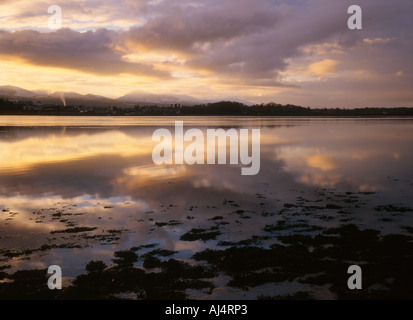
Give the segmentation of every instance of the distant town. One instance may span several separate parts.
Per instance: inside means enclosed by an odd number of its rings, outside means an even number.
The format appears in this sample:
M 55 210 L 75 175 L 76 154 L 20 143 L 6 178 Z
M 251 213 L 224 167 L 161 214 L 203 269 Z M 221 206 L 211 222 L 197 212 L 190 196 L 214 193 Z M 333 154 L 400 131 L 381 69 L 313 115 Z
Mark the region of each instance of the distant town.
M 405 108 L 401 107 L 393 108 L 351 108 L 347 109 L 337 108 L 312 108 L 293 105 L 289 104 L 285 105 L 274 103 L 247 105 L 239 102 L 225 101 L 195 105 L 191 106 L 178 104 L 137 104 L 132 107 L 104 106 L 64 105 L 49 104 L 40 102 L 30 101 L 11 101 L 0 97 L 0 115 L 37 115 L 76 116 L 225 116 L 331 116 L 413 116 L 413 108 Z

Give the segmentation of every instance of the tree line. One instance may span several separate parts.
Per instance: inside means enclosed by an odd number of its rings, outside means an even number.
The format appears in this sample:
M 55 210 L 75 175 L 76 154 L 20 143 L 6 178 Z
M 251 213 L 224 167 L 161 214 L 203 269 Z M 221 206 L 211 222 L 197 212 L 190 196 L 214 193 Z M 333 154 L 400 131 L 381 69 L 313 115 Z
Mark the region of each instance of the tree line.
M 349 109 L 337 108 L 312 108 L 299 106 L 290 104 L 284 105 L 272 102 L 264 104 L 258 104 L 249 106 L 239 102 L 227 101 L 189 106 L 180 106 L 169 107 L 155 105 L 149 106 L 141 106 L 137 105 L 133 108 L 126 109 L 118 108 L 114 108 L 115 112 L 112 110 L 109 114 L 116 115 L 157 115 L 174 116 L 178 115 L 187 116 L 413 116 L 413 108 L 404 107 L 388 108 L 353 108 Z M 54 106 L 53 112 L 45 108 L 44 111 L 29 111 L 24 107 L 31 104 L 29 102 L 15 102 L 0 98 L 0 114 L 16 115 L 21 114 L 57 114 L 67 114 L 67 110 L 60 106 Z M 86 115 L 100 115 L 105 114 L 106 108 L 95 107 L 93 112 Z

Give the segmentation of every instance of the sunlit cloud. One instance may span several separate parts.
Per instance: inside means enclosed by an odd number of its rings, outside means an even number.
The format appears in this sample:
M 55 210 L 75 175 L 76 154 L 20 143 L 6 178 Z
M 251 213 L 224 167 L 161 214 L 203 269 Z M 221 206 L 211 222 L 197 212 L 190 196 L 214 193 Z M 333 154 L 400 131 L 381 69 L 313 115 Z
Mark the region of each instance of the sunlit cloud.
M 363 42 L 369 45 L 384 44 L 388 43 L 395 39 L 389 38 L 382 38 L 379 37 L 375 38 L 367 38 L 363 39 Z
M 324 59 L 324 60 L 317 62 L 311 64 L 308 69 L 308 72 L 318 75 L 322 75 L 331 74 L 335 73 L 337 65 L 339 64 L 339 62 L 335 60 L 329 59 Z
M 125 61 L 122 57 L 124 53 L 114 48 L 114 44 L 116 36 L 116 32 L 105 29 L 100 29 L 83 33 L 76 32 L 69 29 L 62 29 L 55 32 L 46 33 L 30 30 L 15 31 L 15 32 L 0 31 L 0 55 L 6 56 L 10 59 L 19 59 L 27 64 L 32 65 L 61 68 L 65 69 L 76 70 L 83 73 L 88 73 L 100 75 L 114 75 L 127 74 L 158 77 L 168 76 L 168 74 L 155 69 L 153 66 L 143 63 L 132 63 Z
M 0 8 L 1 15 L 0 24 L 0 28 L 11 30 L 32 29 L 37 30 L 48 31 L 48 19 L 52 16 L 48 12 L 48 7 L 54 4 L 60 6 L 62 11 L 62 27 L 80 31 L 93 30 L 99 28 L 118 29 L 125 29 L 145 22 L 145 16 L 148 11 L 148 0 L 124 0 L 120 1 L 110 0 L 106 0 L 103 2 L 98 2 L 91 0 L 76 0 L 62 3 L 58 3 L 42 0 L 31 1 L 29 0 L 18 0 L 14 1 L 0 1 Z
M 259 103 L 272 101 L 318 107 L 413 106 L 413 68 L 411 61 L 413 46 L 411 35 L 413 3 L 409 0 L 361 2 L 365 18 L 363 31 L 350 31 L 347 27 L 347 7 L 353 3 L 319 0 L 310 3 L 297 1 L 263 1 L 239 0 L 196 2 L 187 0 L 169 1 L 126 0 L 120 1 L 110 0 L 98 3 L 93 0 L 77 0 L 62 4 L 62 30 L 48 30 L 48 1 L 17 0 L 0 2 L 0 53 L 2 69 L 1 84 L 25 87 L 31 90 L 46 89 L 52 91 L 60 85 L 66 91 L 100 94 L 107 92 L 110 97 L 118 97 L 137 89 L 163 93 L 172 92 L 207 99 L 226 99 L 230 97 Z

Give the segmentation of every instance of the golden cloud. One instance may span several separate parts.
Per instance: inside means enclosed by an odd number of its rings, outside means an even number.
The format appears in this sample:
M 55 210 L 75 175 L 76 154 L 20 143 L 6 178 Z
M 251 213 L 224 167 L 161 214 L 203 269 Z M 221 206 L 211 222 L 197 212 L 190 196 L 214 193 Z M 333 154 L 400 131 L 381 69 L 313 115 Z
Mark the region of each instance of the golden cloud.
M 324 59 L 324 60 L 317 62 L 311 64 L 308 69 L 308 72 L 313 74 L 320 75 L 332 74 L 336 72 L 336 68 L 339 63 L 339 61 L 331 59 Z

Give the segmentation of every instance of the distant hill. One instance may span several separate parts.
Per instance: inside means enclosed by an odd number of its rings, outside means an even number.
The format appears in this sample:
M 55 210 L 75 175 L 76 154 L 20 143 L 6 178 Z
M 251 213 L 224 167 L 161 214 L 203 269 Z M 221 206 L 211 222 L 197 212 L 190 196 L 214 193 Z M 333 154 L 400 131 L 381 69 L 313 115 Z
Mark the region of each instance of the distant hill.
M 33 100 L 41 102 L 46 104 L 65 105 L 63 106 L 69 105 L 73 106 L 74 105 L 92 106 L 103 107 L 113 106 L 117 105 L 116 101 L 112 99 L 100 96 L 89 95 L 84 95 L 74 92 L 55 92 L 55 93 L 44 95 L 40 95 L 33 97 Z M 130 103 L 121 105 L 120 107 L 126 107 L 134 105 Z
M 175 105 L 190 106 L 217 102 L 220 100 L 208 99 L 210 100 L 198 99 L 188 95 L 176 94 L 158 94 L 137 90 L 128 93 L 118 98 L 114 99 L 98 95 L 90 94 L 85 95 L 74 92 L 55 92 L 50 94 L 43 91 L 31 91 L 18 87 L 6 85 L 0 87 L 0 97 L 12 101 L 26 101 L 39 102 L 45 104 L 76 106 L 97 107 L 104 107 L 115 106 L 119 108 L 129 108 L 138 105 L 175 106 Z M 253 103 L 246 101 L 236 100 L 246 105 L 253 105 Z M 223 99 L 226 100 L 234 100 L 232 99 Z
M 138 105 L 152 105 L 165 106 L 176 105 L 187 106 L 196 105 L 213 102 L 217 102 L 214 100 L 203 100 L 197 99 L 188 95 L 166 94 L 157 94 L 141 91 L 133 91 L 121 97 L 114 99 L 92 94 L 83 95 L 75 92 L 56 92 L 49 94 L 45 92 L 36 91 L 31 91 L 18 87 L 5 85 L 7 86 L 0 86 L 0 97 L 12 101 L 26 101 L 39 102 L 45 104 L 76 106 L 83 105 L 83 106 L 104 107 L 115 106 L 119 108 L 129 108 Z
M 122 101 L 130 101 L 143 103 L 150 104 L 162 104 L 169 105 L 167 104 L 193 105 L 205 103 L 205 101 L 197 99 L 193 97 L 186 95 L 161 94 L 156 94 L 139 91 L 133 91 L 117 99 L 117 100 Z
M 33 92 L 25 89 L 13 86 L 5 85 L 7 86 L 0 86 L 0 96 L 6 98 L 30 98 L 36 96 L 36 93 Z
M 74 92 L 55 92 L 51 94 L 43 92 L 36 92 L 13 86 L 0 86 L 0 98 L 6 99 L 12 101 L 30 101 L 38 103 L 58 105 L 82 106 L 95 107 L 101 107 L 116 106 L 122 108 L 131 107 L 135 105 L 132 101 L 121 101 L 91 94 L 84 95 Z

